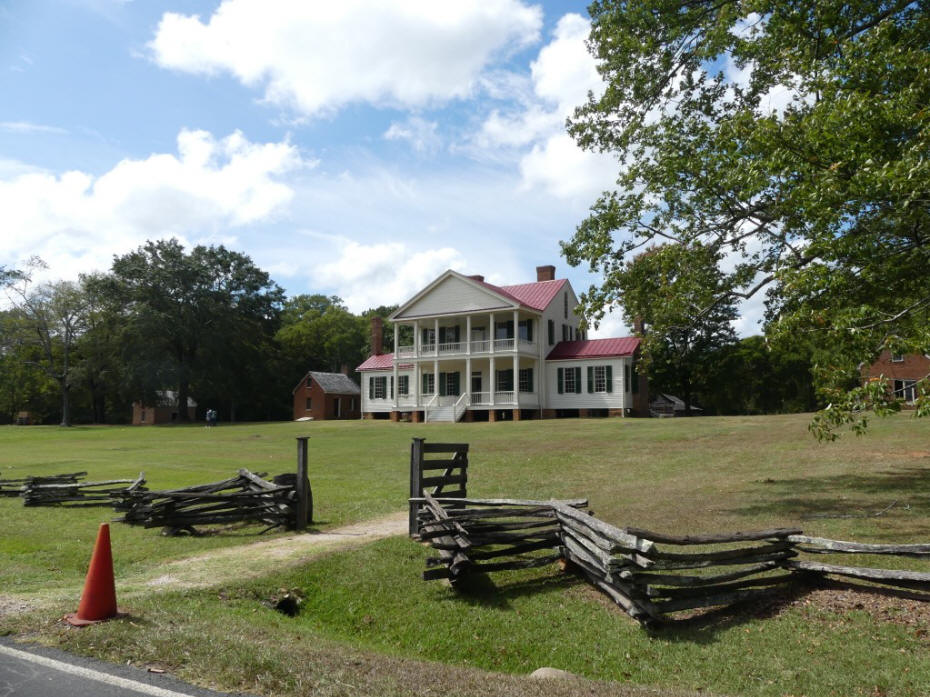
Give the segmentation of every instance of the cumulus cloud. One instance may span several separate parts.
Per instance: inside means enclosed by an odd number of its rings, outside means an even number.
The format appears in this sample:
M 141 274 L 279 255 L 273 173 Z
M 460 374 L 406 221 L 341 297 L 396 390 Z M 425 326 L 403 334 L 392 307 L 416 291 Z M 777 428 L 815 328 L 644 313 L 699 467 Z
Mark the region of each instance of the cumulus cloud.
M 49 263 L 51 275 L 73 277 L 79 272 L 108 269 L 113 254 L 121 254 L 149 239 L 175 236 L 183 240 L 204 236 L 215 236 L 220 231 L 269 219 L 287 206 L 294 191 L 279 179 L 282 174 L 314 164 L 303 160 L 295 147 L 288 143 L 254 144 L 237 132 L 219 140 L 204 131 L 181 130 L 177 139 L 178 154 L 154 154 L 143 160 L 123 160 L 99 177 L 78 170 L 58 174 L 39 170 L 13 171 L 12 176 L 0 179 L 0 207 L 5 213 L 1 234 L 0 263 L 14 265 L 28 256 L 39 255 Z
M 606 88 L 596 69 L 596 63 L 584 44 L 590 30 L 590 22 L 578 14 L 570 13 L 563 16 L 556 25 L 551 41 L 542 47 L 530 68 L 531 93 L 523 97 L 519 108 L 508 111 L 494 110 L 484 122 L 474 141 L 482 148 L 530 148 L 520 158 L 519 167 L 524 188 L 538 187 L 556 197 L 590 199 L 611 186 L 616 178 L 617 164 L 611 156 L 581 150 L 565 132 L 564 124 L 575 108 L 585 102 L 590 91 L 597 97 Z
M 347 240 L 335 259 L 315 266 L 313 270 L 314 279 L 326 286 L 338 287 L 342 298 L 351 311 L 360 312 L 373 307 L 404 302 L 420 290 L 448 268 L 459 268 L 465 265 L 461 253 L 453 247 L 444 247 L 435 249 L 415 250 L 400 242 L 365 244 Z
M 480 0 L 450 3 L 431 0 L 406 0 L 402 2 L 371 2 L 367 0 L 342 0 L 336 3 L 296 2 L 289 0 L 224 0 L 209 19 L 166 12 L 149 47 L 156 62 L 166 68 L 208 75 L 229 73 L 248 87 L 263 87 L 265 100 L 309 116 L 330 112 L 351 103 L 365 102 L 377 105 L 416 107 L 472 95 L 483 73 L 494 58 L 537 42 L 542 20 L 540 7 L 526 5 L 520 0 Z

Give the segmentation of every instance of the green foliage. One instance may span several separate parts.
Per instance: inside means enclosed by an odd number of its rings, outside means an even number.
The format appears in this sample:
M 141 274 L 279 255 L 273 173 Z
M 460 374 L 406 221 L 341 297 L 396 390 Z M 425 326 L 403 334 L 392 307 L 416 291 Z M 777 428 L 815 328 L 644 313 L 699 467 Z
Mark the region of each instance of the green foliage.
M 769 335 L 792 342 L 802 335 L 821 357 L 815 376 L 823 392 L 848 390 L 860 361 L 871 361 L 883 349 L 922 353 L 930 350 L 930 275 L 930 156 L 930 16 L 925 2 L 810 0 L 788 3 L 771 0 L 702 0 L 686 3 L 651 0 L 635 3 L 599 0 L 591 5 L 591 47 L 608 88 L 578 109 L 569 122 L 569 132 L 585 148 L 615 153 L 621 166 L 616 191 L 603 194 L 563 250 L 570 264 L 588 263 L 605 281 L 582 296 L 584 311 L 596 320 L 606 307 L 621 300 L 620 279 L 629 256 L 654 239 L 690 246 L 697 241 L 735 259 L 717 293 L 723 302 L 769 290 Z M 849 421 L 854 409 L 884 408 L 872 390 L 831 403 L 837 417 L 824 418 L 827 430 Z M 726 69 L 740 72 L 740 80 L 732 82 Z
M 206 392 L 221 394 L 234 403 L 253 393 L 266 377 L 267 357 L 278 322 L 284 292 L 246 256 L 222 247 L 195 246 L 188 254 L 176 239 L 148 242 L 135 251 L 114 259 L 111 274 L 91 284 L 95 292 L 121 308 L 123 359 L 129 367 L 131 381 L 140 397 L 171 385 L 177 390 L 178 404 L 186 404 L 192 385 Z M 182 420 L 186 418 L 186 409 L 178 409 Z
M 723 277 L 718 267 L 719 252 L 695 242 L 690 245 L 664 245 L 652 248 L 639 255 L 617 272 L 612 280 L 616 284 L 627 321 L 641 320 L 646 330 L 642 338 L 643 364 L 649 372 L 651 382 L 658 391 L 672 392 L 683 399 L 688 415 L 695 393 L 712 393 L 712 368 L 714 355 L 737 339 L 730 323 L 736 316 L 734 302 L 717 302 Z

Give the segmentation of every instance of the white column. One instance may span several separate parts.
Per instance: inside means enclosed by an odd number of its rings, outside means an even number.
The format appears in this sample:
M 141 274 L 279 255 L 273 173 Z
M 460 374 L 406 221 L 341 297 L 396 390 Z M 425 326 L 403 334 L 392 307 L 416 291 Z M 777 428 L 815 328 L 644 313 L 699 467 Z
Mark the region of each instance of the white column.
M 399 402 L 398 391 L 399 393 L 398 374 L 398 336 L 399 332 L 397 323 L 395 321 L 394 326 L 394 340 L 393 369 L 393 383 L 394 387 L 393 392 L 393 406 L 396 411 Z
M 438 358 L 434 360 L 434 395 L 437 399 L 436 403 L 438 406 L 439 384 L 439 362 Z
M 415 405 L 418 409 L 421 405 L 421 365 L 418 360 L 414 364 L 414 377 Z
M 490 328 L 490 343 L 489 350 L 492 355 L 495 351 L 495 339 L 496 335 L 495 324 L 495 316 L 493 312 L 491 312 L 489 320 Z M 493 395 L 492 398 L 493 401 Z
M 438 316 L 434 321 L 434 346 L 435 352 L 438 357 L 439 354 L 439 321 Z
M 413 325 L 414 337 L 414 354 L 415 358 L 419 358 L 421 350 L 421 344 L 419 322 L 418 320 L 415 320 Z
M 465 366 L 465 384 L 463 393 L 469 395 L 467 400 L 466 405 L 471 405 L 471 360 L 470 356 L 467 356 Z
M 518 310 L 513 310 L 513 324 L 514 330 L 513 343 L 514 351 L 519 351 L 519 314 Z
M 490 396 L 489 394 L 490 406 L 493 407 L 495 403 L 496 381 L 495 359 L 493 355 L 489 359 L 489 369 L 490 373 L 489 378 Z
M 515 404 L 519 406 L 519 354 L 515 353 L 513 357 L 513 377 L 514 399 Z
M 471 355 L 471 315 L 467 315 L 466 318 L 466 339 L 465 337 L 466 345 L 466 355 Z

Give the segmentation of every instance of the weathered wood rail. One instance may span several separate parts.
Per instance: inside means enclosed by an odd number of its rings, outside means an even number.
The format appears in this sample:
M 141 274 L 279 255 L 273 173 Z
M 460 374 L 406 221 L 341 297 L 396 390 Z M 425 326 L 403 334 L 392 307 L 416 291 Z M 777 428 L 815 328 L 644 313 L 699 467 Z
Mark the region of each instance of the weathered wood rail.
M 58 505 L 72 507 L 111 506 L 112 496 L 130 490 L 144 490 L 145 478 L 143 472 L 135 479 L 119 479 L 93 482 L 79 481 L 56 481 L 49 483 L 48 480 L 58 478 L 32 477 L 23 487 L 21 493 L 24 506 L 49 506 Z M 81 477 L 87 473 L 80 473 Z
M 296 476 L 292 473 L 275 477 L 275 481 L 264 480 L 265 473 L 255 474 L 246 469 L 240 469 L 237 476 L 224 480 L 180 489 L 155 491 L 135 489 L 113 494 L 114 508 L 125 512 L 117 521 L 147 527 L 163 527 L 168 534 L 197 533 L 196 526 L 250 522 L 264 523 L 268 526 L 265 531 L 278 527 L 298 528 L 297 510 L 298 504 Z
M 416 537 L 419 530 L 419 521 L 418 514 L 423 505 L 422 499 L 429 488 L 433 497 L 441 496 L 445 498 L 463 498 L 466 494 L 468 459 L 468 444 L 458 444 L 426 443 L 424 438 L 414 438 L 411 447 L 410 471 L 409 534 Z
M 930 591 L 930 571 L 901 570 L 825 563 L 808 558 L 831 554 L 842 555 L 844 560 L 865 555 L 881 555 L 930 560 L 930 544 L 870 544 L 807 536 L 797 527 L 701 535 L 671 535 L 633 527 L 617 528 L 582 510 L 588 501 L 532 501 L 516 499 L 468 499 L 463 475 L 460 489 L 451 497 L 420 491 L 411 497 L 411 535 L 431 545 L 439 555 L 428 559 L 424 580 L 447 578 L 454 584 L 469 574 L 541 566 L 562 559 L 572 563 L 592 583 L 643 625 L 659 624 L 679 612 L 757 600 L 797 583 L 799 579 L 834 575 L 892 587 Z M 411 482 L 423 482 L 422 470 L 414 470 L 420 460 L 411 457 Z M 424 447 L 423 439 L 415 439 L 413 453 Z M 431 444 L 434 452 L 443 452 L 443 444 Z
M 76 484 L 78 480 L 86 476 L 88 472 L 78 472 L 74 473 L 69 473 L 44 476 L 29 476 L 21 478 L 9 479 L 0 479 L 0 496 L 11 497 L 16 497 L 21 496 L 24 488 L 29 485 L 46 484 Z

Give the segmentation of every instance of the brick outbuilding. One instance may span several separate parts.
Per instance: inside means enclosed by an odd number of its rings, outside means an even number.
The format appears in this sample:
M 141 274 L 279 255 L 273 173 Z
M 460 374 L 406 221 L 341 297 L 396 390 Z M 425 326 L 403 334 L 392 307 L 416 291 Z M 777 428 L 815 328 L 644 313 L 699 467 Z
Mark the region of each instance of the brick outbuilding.
M 878 359 L 868 366 L 863 365 L 861 369 L 864 381 L 874 380 L 883 377 L 887 380 L 889 389 L 893 391 L 895 396 L 910 404 L 916 399 L 918 382 L 930 376 L 930 357 L 922 354 L 894 354 L 886 350 L 879 355 Z
M 309 371 L 293 389 L 293 419 L 310 418 L 314 420 L 353 419 L 360 419 L 360 390 L 357 384 L 345 374 Z

